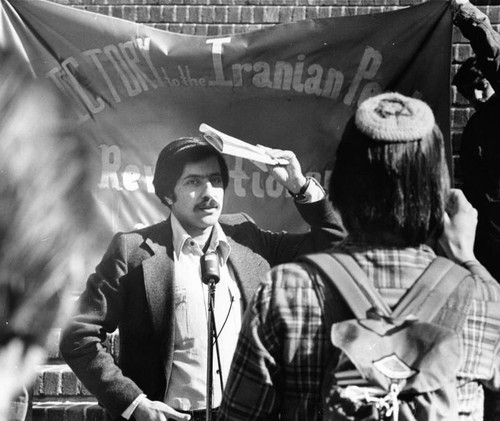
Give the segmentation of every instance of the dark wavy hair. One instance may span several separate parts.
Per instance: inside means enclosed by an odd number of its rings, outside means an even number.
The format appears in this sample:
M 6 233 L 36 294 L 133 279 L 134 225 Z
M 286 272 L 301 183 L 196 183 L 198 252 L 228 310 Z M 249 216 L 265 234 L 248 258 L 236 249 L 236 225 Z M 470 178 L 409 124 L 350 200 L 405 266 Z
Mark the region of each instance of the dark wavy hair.
M 330 182 L 330 201 L 340 212 L 347 230 L 355 236 L 369 237 L 372 241 L 384 243 L 384 237 L 397 238 L 401 246 L 417 246 L 442 233 L 442 227 L 446 200 L 448 196 L 450 181 L 445 157 L 443 137 L 439 128 L 435 125 L 432 131 L 420 140 L 409 142 L 391 142 L 375 141 L 359 131 L 356 126 L 353 117 L 348 123 L 337 151 L 335 164 Z
M 184 137 L 173 141 L 163 148 L 159 155 L 156 165 L 153 181 L 156 194 L 163 204 L 169 206 L 164 197 L 174 198 L 174 189 L 177 182 L 181 176 L 186 164 L 198 162 L 205 160 L 213 156 L 217 158 L 220 167 L 224 189 L 226 189 L 229 181 L 229 173 L 227 165 L 223 156 L 205 140 L 201 137 Z

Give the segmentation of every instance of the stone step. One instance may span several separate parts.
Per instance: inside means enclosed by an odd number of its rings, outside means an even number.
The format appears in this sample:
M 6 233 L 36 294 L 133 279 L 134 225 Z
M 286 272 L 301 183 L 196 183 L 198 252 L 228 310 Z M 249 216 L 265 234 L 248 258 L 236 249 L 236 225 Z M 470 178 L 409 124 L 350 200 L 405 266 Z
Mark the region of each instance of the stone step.
M 32 421 L 106 421 L 106 415 L 104 409 L 98 405 L 96 399 L 89 397 L 84 398 L 74 398 L 70 400 L 38 399 L 33 402 Z

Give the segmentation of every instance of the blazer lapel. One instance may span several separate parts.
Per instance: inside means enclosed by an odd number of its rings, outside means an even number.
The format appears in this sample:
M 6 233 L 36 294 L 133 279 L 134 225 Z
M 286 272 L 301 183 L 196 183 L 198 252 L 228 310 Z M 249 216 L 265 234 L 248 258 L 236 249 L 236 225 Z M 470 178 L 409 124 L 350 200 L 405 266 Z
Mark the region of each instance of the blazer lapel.
M 269 265 L 264 259 L 257 254 L 252 252 L 249 248 L 240 244 L 228 237 L 228 240 L 231 247 L 231 252 L 228 260 L 231 265 L 236 278 L 236 281 L 242 294 L 245 307 L 249 302 L 261 281 L 261 276 L 269 270 Z
M 171 225 L 167 220 L 168 223 L 160 224 L 158 228 L 144 243 L 151 249 L 153 254 L 150 258 L 146 259 L 142 262 L 146 295 L 153 324 L 159 342 L 164 350 L 168 350 L 167 344 L 173 345 L 174 341 L 174 312 L 173 270 L 173 253 Z

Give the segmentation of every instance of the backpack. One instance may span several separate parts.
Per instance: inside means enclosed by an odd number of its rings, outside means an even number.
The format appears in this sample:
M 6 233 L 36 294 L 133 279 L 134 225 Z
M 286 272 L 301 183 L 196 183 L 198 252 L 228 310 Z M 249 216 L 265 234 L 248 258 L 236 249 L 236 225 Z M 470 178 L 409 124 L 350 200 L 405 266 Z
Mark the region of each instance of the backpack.
M 299 257 L 299 261 L 315 266 L 322 276 L 312 276 L 316 293 L 324 311 L 327 326 L 331 326 L 331 340 L 334 347 L 334 354 L 323 379 L 322 397 L 323 417 L 325 421 L 361 420 L 366 421 L 435 421 L 458 421 L 458 402 L 456 388 L 456 377 L 461 364 L 461 343 L 460 334 L 472 295 L 472 283 L 465 280 L 471 275 L 468 271 L 447 259 L 439 257 L 435 259 L 402 298 L 393 311 L 389 309 L 363 271 L 350 255 L 338 253 L 318 253 Z M 344 320 L 350 309 L 355 318 Z

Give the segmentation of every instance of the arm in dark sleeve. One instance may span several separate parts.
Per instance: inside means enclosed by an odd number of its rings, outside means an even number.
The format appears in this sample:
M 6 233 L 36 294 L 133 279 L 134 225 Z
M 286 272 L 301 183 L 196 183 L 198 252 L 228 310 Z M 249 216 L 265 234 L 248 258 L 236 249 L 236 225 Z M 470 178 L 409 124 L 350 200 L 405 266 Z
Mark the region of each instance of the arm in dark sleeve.
M 328 249 L 337 244 L 345 238 L 347 234 L 345 229 L 341 221 L 340 215 L 336 212 L 327 198 L 322 199 L 324 200 L 306 204 L 296 203 L 297 208 L 303 219 L 310 227 L 310 244 L 306 245 L 305 251 L 301 250 L 300 254 Z
M 117 234 L 112 241 L 100 264 L 96 267 L 96 272 L 89 277 L 84 291 L 78 301 L 78 310 L 62 334 L 60 348 L 62 356 L 85 386 L 114 417 L 118 417 L 142 391 L 131 379 L 123 375 L 122 371 L 115 363 L 113 357 L 105 348 L 104 342 L 108 333 L 112 333 L 117 327 L 124 307 L 119 285 L 119 280 L 127 271 L 127 247 L 122 235 Z
M 329 249 L 334 245 L 338 243 L 346 236 L 346 232 L 342 225 L 339 215 L 335 212 L 327 198 L 313 203 L 301 203 L 295 202 L 296 207 L 304 220 L 310 227 L 309 231 L 305 233 L 275 232 L 260 229 L 254 224 L 252 219 L 246 216 L 247 220 L 252 223 L 254 232 L 252 241 L 259 244 L 257 247 L 265 260 L 273 267 L 279 264 L 288 263 L 294 260 L 297 256 L 317 251 Z
M 488 17 L 475 6 L 469 2 L 460 5 L 454 17 L 454 22 L 463 34 L 470 42 L 473 50 L 477 57 L 480 67 L 496 92 L 500 92 L 500 34 L 494 30 Z
M 463 181 L 463 191 L 466 197 L 476 209 L 480 208 L 482 203 L 481 196 L 482 189 L 481 182 L 482 163 L 479 154 L 479 145 L 478 141 L 481 135 L 480 131 L 481 127 L 476 122 L 477 116 L 473 115 L 468 122 L 462 134 L 461 148 L 460 153 L 460 162 Z

